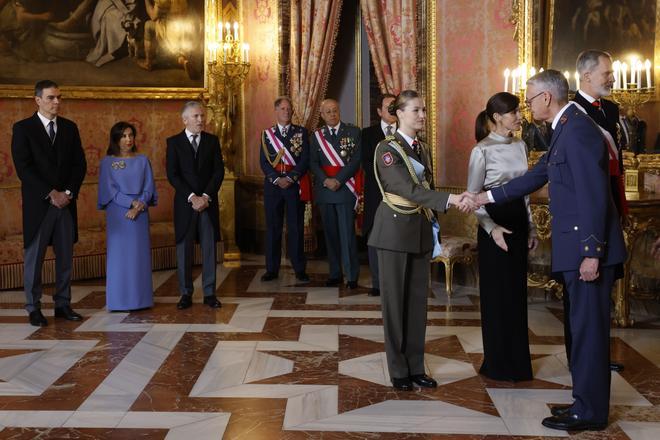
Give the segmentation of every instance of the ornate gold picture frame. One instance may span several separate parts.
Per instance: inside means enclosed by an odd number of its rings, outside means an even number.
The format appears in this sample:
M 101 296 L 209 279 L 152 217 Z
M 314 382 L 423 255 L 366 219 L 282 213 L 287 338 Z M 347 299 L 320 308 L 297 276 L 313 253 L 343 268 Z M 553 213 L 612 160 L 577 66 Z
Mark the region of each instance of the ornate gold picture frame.
M 638 2 L 615 0 L 604 2 L 591 2 L 587 0 L 512 0 L 512 20 L 516 26 L 516 38 L 519 49 L 519 64 L 525 63 L 539 67 L 567 70 L 572 73 L 575 69 L 575 59 L 581 50 L 592 48 L 609 51 L 616 58 L 623 59 L 633 51 L 643 59 L 649 58 L 655 66 L 660 65 L 660 0 L 645 0 Z M 660 69 L 654 69 L 654 85 L 660 78 Z M 574 28 L 580 29 L 580 38 L 570 31 Z M 611 26 L 613 22 L 627 24 L 619 26 Z M 598 30 L 606 25 L 605 31 Z M 634 2 L 634 7 L 628 5 Z
M 35 81 L 48 78 L 59 83 L 67 98 L 132 99 L 184 99 L 197 97 L 206 90 L 204 26 L 209 0 L 64 0 L 59 2 L 45 1 L 0 1 L 0 97 L 31 97 Z

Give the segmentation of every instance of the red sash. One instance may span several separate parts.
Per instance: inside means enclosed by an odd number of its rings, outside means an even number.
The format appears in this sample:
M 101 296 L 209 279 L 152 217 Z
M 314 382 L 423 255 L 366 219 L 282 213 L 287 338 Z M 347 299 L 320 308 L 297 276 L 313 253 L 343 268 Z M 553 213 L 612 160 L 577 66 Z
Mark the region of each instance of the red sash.
M 600 127 L 605 139 L 609 157 L 609 170 L 610 176 L 614 178 L 618 189 L 619 205 L 622 211 L 619 215 L 625 216 L 628 212 L 628 207 L 625 195 L 625 188 L 622 173 L 621 175 L 620 166 L 618 158 L 618 151 L 612 135 L 607 131 L 601 127 Z
M 281 162 L 273 168 L 281 174 L 285 174 L 293 170 L 296 164 L 294 157 L 275 134 L 272 127 L 265 130 L 265 134 L 277 154 L 282 150 Z M 307 172 L 298 180 L 299 188 L 300 200 L 304 202 L 312 201 L 311 180 Z
M 308 202 L 312 200 L 311 181 L 309 173 L 305 173 L 298 181 L 299 187 L 300 200 L 304 202 Z M 294 168 L 293 166 L 281 164 L 282 165 L 278 165 L 277 170 L 281 172 L 282 174 L 290 172 Z
M 324 155 L 331 165 L 322 167 L 327 176 L 332 177 L 336 176 L 345 165 L 344 162 L 332 146 L 328 143 L 323 134 L 321 128 L 314 133 Z M 345 184 L 349 190 L 356 198 L 354 208 L 357 212 L 359 209 L 363 188 L 363 178 L 362 171 L 360 168 L 357 173 L 346 181 Z

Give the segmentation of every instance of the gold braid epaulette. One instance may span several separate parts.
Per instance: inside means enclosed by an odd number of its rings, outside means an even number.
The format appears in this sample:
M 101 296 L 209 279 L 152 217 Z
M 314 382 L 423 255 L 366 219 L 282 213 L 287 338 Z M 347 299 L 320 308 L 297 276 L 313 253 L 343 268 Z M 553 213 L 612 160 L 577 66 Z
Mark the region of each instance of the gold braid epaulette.
M 416 214 L 423 210 L 428 220 L 433 222 L 434 215 L 431 209 L 425 208 L 418 204 L 415 208 L 406 210 L 398 207 L 389 199 L 388 194 L 390 193 L 385 192 L 380 181 L 377 168 L 378 152 L 377 154 L 378 146 L 374 155 L 374 160 L 373 164 L 374 168 L 374 175 L 384 201 L 391 209 L 398 213 L 408 215 Z M 408 157 L 396 138 L 393 136 L 387 136 L 385 140 L 389 141 L 388 145 L 393 148 L 397 152 L 404 162 L 414 183 L 418 185 L 422 185 L 425 189 L 430 189 L 428 182 L 424 180 L 420 182 Z
M 266 131 L 264 130 L 261 137 L 261 144 L 264 155 L 269 164 L 274 168 L 280 162 L 282 157 L 284 153 L 283 149 L 279 150 L 275 155 L 275 158 L 271 161 L 270 157 L 271 155 L 266 145 Z

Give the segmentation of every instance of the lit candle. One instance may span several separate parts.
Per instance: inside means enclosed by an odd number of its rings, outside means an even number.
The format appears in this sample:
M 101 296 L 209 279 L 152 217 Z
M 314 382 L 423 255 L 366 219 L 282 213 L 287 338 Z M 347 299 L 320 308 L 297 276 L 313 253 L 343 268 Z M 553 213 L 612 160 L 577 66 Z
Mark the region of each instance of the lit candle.
M 234 32 L 234 41 L 238 41 L 238 30 L 239 26 L 237 22 L 234 22 L 233 26 Z
M 231 26 L 229 22 L 226 22 L 225 25 L 225 29 L 226 39 L 231 39 Z
M 218 42 L 221 43 L 223 39 L 223 26 L 222 22 L 220 22 L 217 24 L 218 30 Z
M 620 64 L 621 64 L 619 60 L 615 60 L 612 65 L 613 66 L 614 76 L 614 83 L 613 88 L 615 89 L 619 89 L 621 88 L 620 83 Z
M 508 87 L 509 77 L 511 73 L 509 68 L 506 68 L 504 71 L 504 79 L 505 77 L 504 86 L 504 91 L 507 92 L 508 92 Z
M 541 67 L 539 70 L 539 74 L 540 73 L 544 71 L 544 68 Z
M 524 88 L 525 83 L 526 85 L 527 75 L 527 65 L 528 64 L 524 63 L 520 66 L 521 87 L 522 88 Z
M 635 57 L 631 57 L 630 60 L 631 60 L 630 65 L 630 73 L 631 77 L 630 82 L 632 84 L 637 84 L 636 79 L 637 81 L 636 74 L 636 66 L 637 58 Z
M 567 71 L 564 72 L 564 77 L 565 77 L 567 82 L 569 85 L 569 91 L 570 89 L 570 81 L 569 83 L 570 77 L 570 73 Z
M 576 87 L 576 91 L 580 89 L 580 79 L 579 74 L 576 70 L 574 74 L 574 75 Z
M 645 59 L 644 65 L 646 72 L 647 84 L 647 88 L 651 88 L 652 86 L 651 67 L 651 63 L 649 59 Z
M 517 84 L 519 73 L 518 68 L 517 68 L 513 70 L 512 75 L 512 93 L 515 94 L 517 93 Z
M 637 86 L 638 88 L 642 88 L 642 82 L 641 75 L 643 64 L 640 60 L 638 60 L 636 66 L 637 71 L 636 74 L 637 82 Z
M 224 43 L 223 46 L 223 62 L 227 62 L 227 55 L 228 57 L 227 51 L 228 53 L 228 48 L 229 44 L 228 43 Z
M 622 79 L 623 89 L 626 90 L 627 88 L 628 83 L 627 80 L 627 72 L 628 66 L 624 61 L 621 65 Z
M 245 43 L 244 45 L 245 49 L 245 57 L 244 61 L 247 63 L 249 63 L 249 48 L 250 50 L 249 44 Z

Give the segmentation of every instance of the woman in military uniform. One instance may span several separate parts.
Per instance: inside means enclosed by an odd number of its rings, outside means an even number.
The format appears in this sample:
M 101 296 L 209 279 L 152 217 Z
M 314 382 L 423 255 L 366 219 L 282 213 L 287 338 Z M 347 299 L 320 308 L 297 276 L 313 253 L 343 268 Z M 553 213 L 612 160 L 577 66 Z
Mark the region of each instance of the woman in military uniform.
M 426 146 L 417 140 L 417 132 L 425 127 L 426 110 L 423 101 L 415 91 L 405 90 L 390 104 L 388 111 L 398 119 L 398 130 L 377 145 L 374 156 L 374 173 L 383 197 L 375 215 L 374 223 L 368 244 L 377 249 L 379 267 L 381 271 L 380 286 L 386 352 L 389 372 L 394 389 L 411 390 L 413 386 L 432 388 L 437 386 L 436 381 L 424 373 L 424 351 L 430 259 L 434 244 L 434 231 L 432 224 L 435 220 L 433 210 L 445 212 L 450 205 L 465 207 L 468 199 L 465 194 L 455 195 L 430 189 L 433 185 L 430 153 Z

